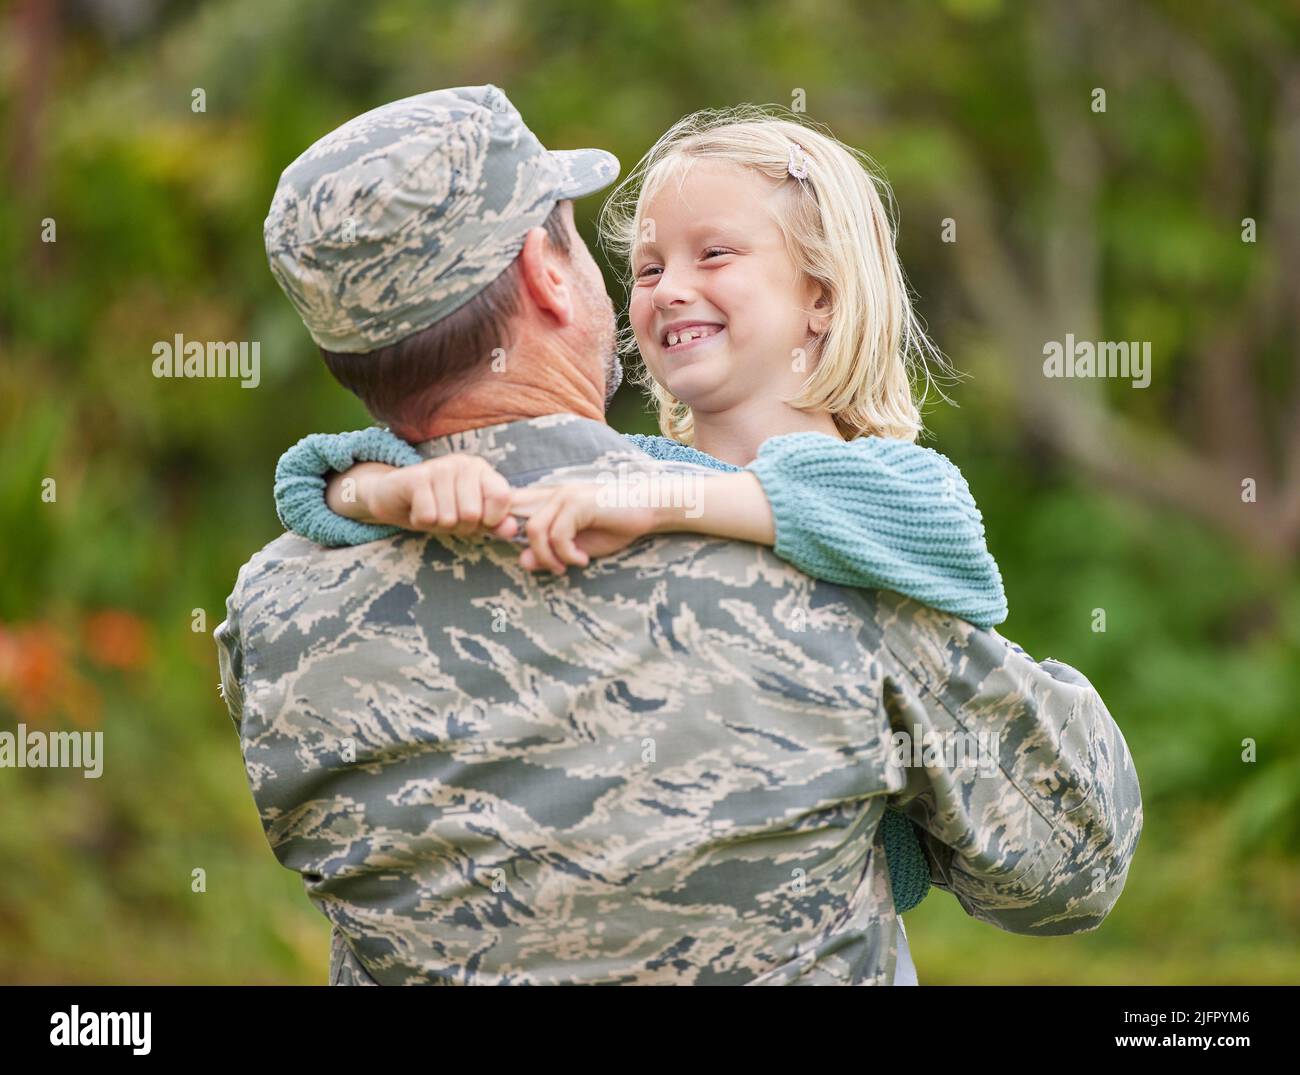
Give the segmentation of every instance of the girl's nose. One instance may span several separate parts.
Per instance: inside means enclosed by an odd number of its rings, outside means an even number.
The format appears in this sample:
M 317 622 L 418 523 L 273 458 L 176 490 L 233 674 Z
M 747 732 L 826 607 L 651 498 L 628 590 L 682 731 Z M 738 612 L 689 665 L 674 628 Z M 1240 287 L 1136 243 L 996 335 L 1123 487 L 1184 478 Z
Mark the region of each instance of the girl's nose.
M 666 309 L 674 305 L 681 305 L 689 303 L 694 298 L 688 281 L 682 272 L 670 272 L 666 267 L 661 273 L 653 291 L 652 300 L 655 307 L 659 309 Z

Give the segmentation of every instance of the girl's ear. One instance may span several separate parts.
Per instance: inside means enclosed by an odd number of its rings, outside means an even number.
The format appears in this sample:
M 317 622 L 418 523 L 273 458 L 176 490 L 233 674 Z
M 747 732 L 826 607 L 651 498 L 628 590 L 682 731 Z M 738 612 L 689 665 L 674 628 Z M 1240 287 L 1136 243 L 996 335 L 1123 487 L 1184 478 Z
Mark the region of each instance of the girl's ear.
M 814 304 L 812 313 L 809 319 L 809 330 L 812 335 L 817 336 L 823 335 L 828 329 L 831 315 L 831 297 L 824 286 L 819 286 L 819 295 Z

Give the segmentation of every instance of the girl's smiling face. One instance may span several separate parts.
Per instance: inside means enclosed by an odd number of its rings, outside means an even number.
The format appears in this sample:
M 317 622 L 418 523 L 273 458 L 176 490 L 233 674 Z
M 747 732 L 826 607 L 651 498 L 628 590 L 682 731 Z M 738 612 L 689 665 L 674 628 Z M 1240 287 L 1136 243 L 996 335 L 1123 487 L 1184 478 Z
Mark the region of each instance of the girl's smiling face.
M 756 397 L 772 401 L 794 396 L 815 365 L 811 339 L 825 328 L 825 315 L 812 312 L 821 290 L 796 269 L 774 215 L 785 195 L 775 181 L 733 163 L 696 160 L 681 183 L 670 177 L 643 208 L 641 233 L 648 241 L 636 243 L 632 256 L 633 285 L 628 316 L 650 375 L 694 411 L 723 412 Z M 806 353 L 806 362 L 795 362 L 800 348 Z

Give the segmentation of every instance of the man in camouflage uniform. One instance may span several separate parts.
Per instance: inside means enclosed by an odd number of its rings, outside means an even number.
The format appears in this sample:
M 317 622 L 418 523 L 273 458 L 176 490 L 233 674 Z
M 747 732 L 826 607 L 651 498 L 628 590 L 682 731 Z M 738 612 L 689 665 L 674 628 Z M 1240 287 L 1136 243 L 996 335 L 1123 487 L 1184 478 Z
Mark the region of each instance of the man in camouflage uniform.
M 884 984 L 894 979 L 897 928 L 879 821 L 890 804 L 921 825 L 933 879 L 975 917 L 1014 933 L 1052 935 L 1095 929 L 1119 898 L 1142 826 L 1139 786 L 1126 743 L 1095 690 L 1079 672 L 1054 660 L 1037 662 L 1002 637 L 889 592 L 848 590 L 807 577 L 760 546 L 685 535 L 654 536 L 559 577 L 521 570 L 517 544 L 413 533 L 331 550 L 286 533 L 242 568 L 218 637 L 224 694 L 240 735 L 249 781 L 272 849 L 334 926 L 330 982 L 366 984 Z M 452 429 L 417 443 L 420 454 L 479 453 L 515 485 L 597 479 L 631 466 L 648 475 L 713 473 L 646 458 L 600 420 L 613 383 L 612 310 L 586 248 L 536 257 L 538 223 L 558 204 L 608 184 L 617 165 L 600 151 L 548 154 L 494 86 L 427 93 L 365 114 L 324 138 L 284 171 L 266 225 L 268 251 L 277 277 L 321 347 L 362 355 L 436 323 L 520 259 L 520 307 L 508 367 L 470 383 Z M 981 734 L 993 745 L 990 765 L 952 764 L 895 750 L 895 735 L 936 747 Z M 521 415 L 491 404 L 544 369 L 572 388 Z

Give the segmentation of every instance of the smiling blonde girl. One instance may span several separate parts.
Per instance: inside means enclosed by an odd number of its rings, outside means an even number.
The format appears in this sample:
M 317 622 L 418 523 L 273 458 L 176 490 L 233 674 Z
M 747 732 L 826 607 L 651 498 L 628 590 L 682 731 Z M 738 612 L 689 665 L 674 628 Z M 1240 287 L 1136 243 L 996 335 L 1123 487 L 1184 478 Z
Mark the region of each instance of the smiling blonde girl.
M 606 203 L 601 215 L 602 238 L 629 270 L 631 338 L 624 336 L 624 350 L 638 349 L 651 376 L 643 382 L 657 405 L 662 433 L 676 441 L 709 450 L 714 430 L 704 429 L 705 444 L 698 443 L 696 411 L 728 402 L 715 383 L 722 369 L 715 364 L 712 376 L 654 377 L 655 370 L 673 371 L 652 323 L 655 310 L 680 303 L 685 296 L 656 297 L 668 284 L 659 252 L 672 245 L 683 267 L 693 251 L 680 248 L 701 237 L 718 249 L 711 264 L 741 268 L 716 286 L 753 309 L 729 341 L 734 375 L 759 376 L 776 391 L 763 398 L 770 408 L 777 399 L 817 420 L 818 429 L 850 441 L 865 434 L 914 442 L 922 427 L 911 381 L 947 367 L 913 311 L 881 189 L 867 158 L 807 123 L 748 106 L 731 110 L 698 112 L 679 121 L 660 139 Z M 696 398 L 694 407 L 673 392 L 674 382 Z M 699 273 L 692 282 L 707 290 L 710 273 Z M 760 260 L 770 279 L 743 263 Z M 766 309 L 775 294 L 785 300 Z

